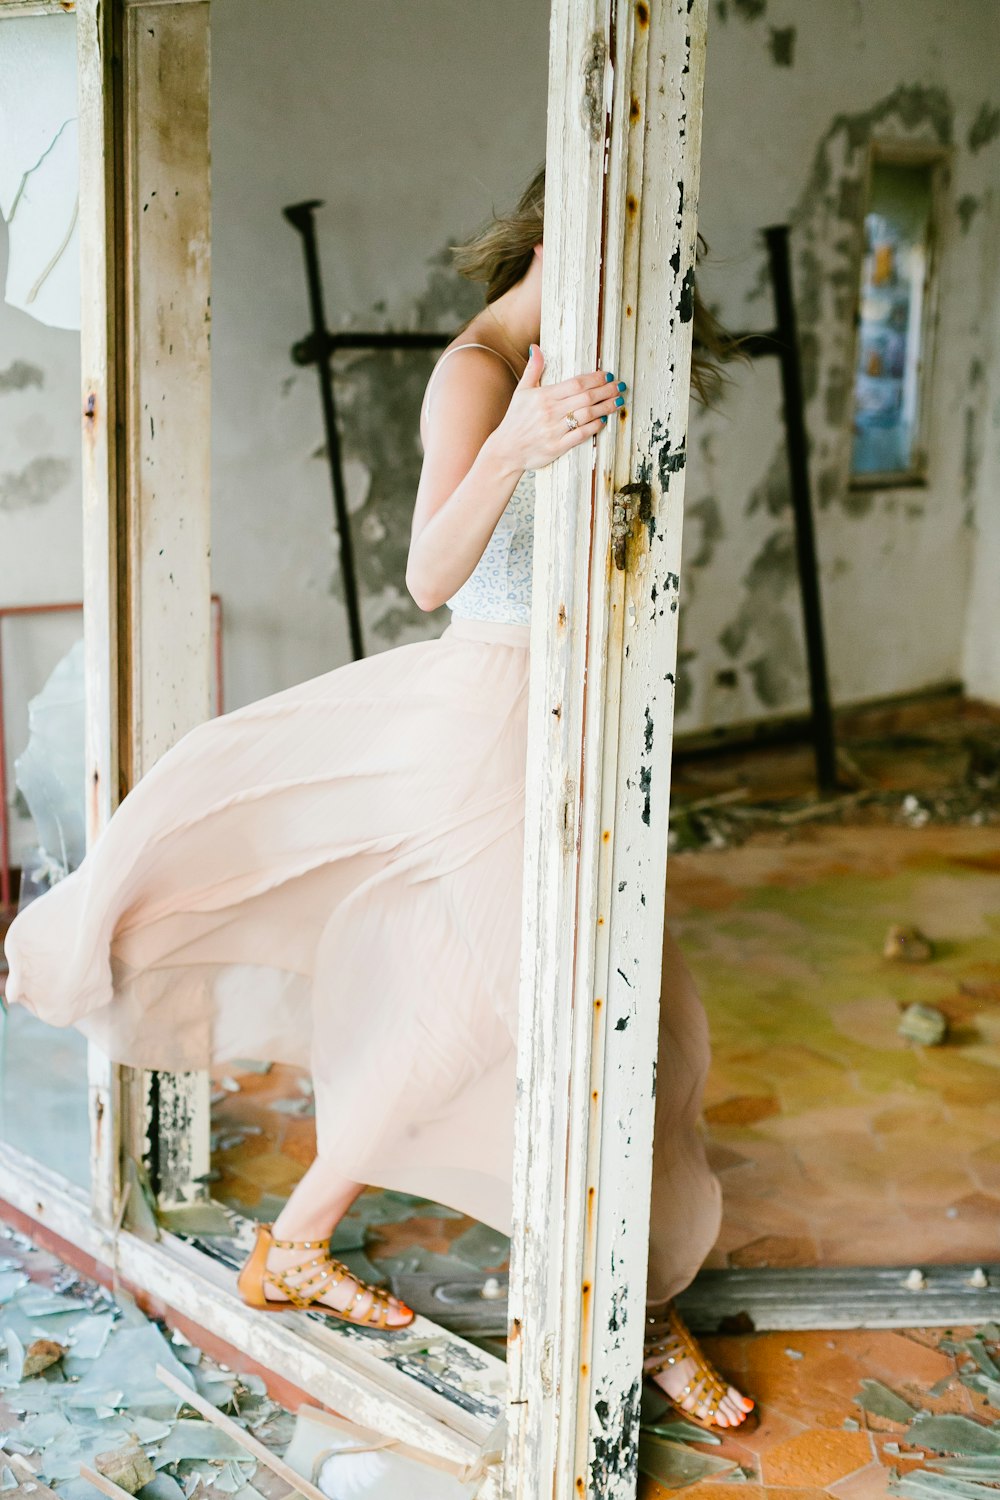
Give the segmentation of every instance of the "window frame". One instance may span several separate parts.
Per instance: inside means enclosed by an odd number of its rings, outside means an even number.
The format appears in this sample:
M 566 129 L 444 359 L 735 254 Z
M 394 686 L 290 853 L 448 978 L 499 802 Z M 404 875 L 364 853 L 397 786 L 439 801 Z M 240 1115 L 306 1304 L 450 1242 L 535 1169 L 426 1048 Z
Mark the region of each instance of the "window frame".
M 953 150 L 935 143 L 875 138 L 868 144 L 862 186 L 863 211 L 859 228 L 853 324 L 850 352 L 851 389 L 848 488 L 852 491 L 922 488 L 928 486 L 931 463 L 930 444 L 930 396 L 935 358 L 940 297 L 941 245 Z M 917 390 L 917 414 L 912 465 L 907 469 L 855 474 L 853 470 L 855 387 L 861 336 L 861 276 L 865 253 L 866 233 L 865 222 L 870 210 L 875 168 L 880 164 L 930 168 L 930 211 L 928 216 L 927 267 L 921 307 L 921 344 Z

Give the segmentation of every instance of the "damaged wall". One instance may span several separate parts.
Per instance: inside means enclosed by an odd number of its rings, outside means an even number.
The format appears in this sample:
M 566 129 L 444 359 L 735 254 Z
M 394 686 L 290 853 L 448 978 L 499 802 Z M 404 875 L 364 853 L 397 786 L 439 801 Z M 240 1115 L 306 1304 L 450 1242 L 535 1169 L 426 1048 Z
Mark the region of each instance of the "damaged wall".
M 758 225 L 792 223 L 818 536 L 834 700 L 852 702 L 955 680 L 972 658 L 969 644 L 998 629 L 994 606 L 966 613 L 975 524 L 997 491 L 982 466 L 988 405 L 988 316 L 996 287 L 995 241 L 1000 227 L 1000 97 L 995 64 L 1000 38 L 1000 12 L 986 0 L 949 5 L 923 0 L 901 9 L 891 1 L 818 7 L 799 0 L 715 0 L 709 50 L 701 224 L 713 252 L 703 275 L 704 292 L 732 328 L 768 328 L 772 315 L 762 246 L 753 236 Z M 807 695 L 776 369 L 762 362 L 737 372 L 721 411 L 695 418 L 688 492 L 681 729 L 700 728 L 805 708 Z M 867 151 L 872 140 L 935 143 L 953 152 L 942 223 L 937 337 L 930 395 L 929 482 L 923 487 L 878 490 L 849 488 L 854 311 Z
M 732 327 L 768 327 L 771 317 L 759 228 L 785 218 L 793 222 L 831 666 L 837 700 L 856 701 L 969 675 L 972 690 L 1000 697 L 994 613 L 997 574 L 998 338 L 988 347 L 999 221 L 1000 95 L 994 74 L 1000 15 L 992 0 L 912 0 L 904 18 L 892 0 L 822 6 L 795 0 L 712 0 L 701 220 L 712 254 L 701 275 L 706 295 Z M 227 701 L 232 707 L 328 669 L 348 657 L 315 373 L 292 365 L 289 346 L 308 330 L 300 240 L 280 216 L 283 205 L 317 196 L 330 325 L 451 328 L 477 306 L 477 293 L 450 272 L 445 248 L 525 182 L 543 153 L 548 7 L 533 0 L 430 0 L 419 8 L 387 0 L 354 10 L 314 0 L 213 0 L 214 295 L 214 584 L 225 601 Z M 765 361 L 736 371 L 721 410 L 695 416 L 691 436 L 678 727 L 687 730 L 801 710 L 807 699 L 783 457 L 777 368 Z M 851 491 L 847 486 L 853 291 L 857 280 L 864 154 L 872 136 L 943 143 L 955 153 L 944 223 L 929 485 L 893 491 Z M 5 602 L 80 594 L 76 338 L 0 309 L 0 591 Z M 417 410 L 430 359 L 413 354 L 342 357 L 337 368 L 370 650 L 440 630 L 408 600 L 402 578 L 419 457 Z M 10 749 L 26 695 L 9 684 Z M 33 691 L 64 645 L 41 647 Z
M 821 8 L 801 0 L 714 0 L 710 36 L 701 222 L 713 252 L 703 272 L 704 291 L 732 327 L 769 327 L 771 314 L 759 228 L 776 221 L 793 222 L 833 689 L 839 702 L 856 701 L 957 679 L 966 660 L 966 606 L 988 397 L 982 311 L 991 291 L 988 243 L 997 230 L 998 91 L 984 30 L 1000 28 L 993 0 L 914 0 L 904 20 L 892 0 Z M 331 325 L 452 327 L 477 301 L 447 266 L 446 246 L 523 183 L 543 151 L 546 7 L 441 1 L 420 9 L 385 3 L 354 16 L 309 0 L 215 0 L 215 580 L 226 601 L 229 702 L 241 702 L 346 659 L 314 371 L 296 371 L 287 358 L 290 341 L 307 330 L 299 240 L 280 218 L 281 205 L 314 195 L 327 199 L 319 219 Z M 737 369 L 720 412 L 695 415 L 691 446 L 678 728 L 688 730 L 799 711 L 807 699 L 775 365 Z M 924 488 L 853 492 L 848 486 L 854 291 L 859 271 L 863 176 L 871 138 L 939 142 L 955 152 L 941 247 L 940 325 L 933 380 L 930 481 Z M 419 454 L 415 425 L 429 359 L 410 354 L 343 357 L 338 365 L 369 650 L 439 630 L 405 595 L 402 578 Z M 497 56 L 517 83 L 516 97 L 495 78 Z M 969 628 L 977 638 L 985 627 L 980 610 Z M 252 60 L 267 51 L 266 75 Z
M 991 340 L 981 383 L 981 431 L 980 454 L 972 522 L 974 549 L 963 657 L 963 676 L 970 693 L 993 702 L 1000 702 L 1000 296 L 1000 234 L 993 233 L 993 264 L 991 280 L 994 291 L 991 306 L 984 307 L 984 324 Z
M 326 0 L 213 0 L 213 221 L 214 583 L 225 601 L 227 698 L 234 705 L 342 663 L 349 653 L 332 532 L 332 508 L 315 371 L 292 365 L 289 346 L 309 330 L 300 238 L 281 218 L 282 206 L 309 198 L 325 199 L 318 220 L 329 326 L 454 328 L 482 304 L 477 292 L 448 269 L 447 246 L 518 191 L 544 155 L 548 8 L 534 0 L 429 0 L 418 6 L 386 0 L 362 7 L 330 6 Z M 431 356 L 380 354 L 337 357 L 337 395 L 343 411 L 349 499 L 355 522 L 366 640 L 370 652 L 442 629 L 446 619 L 423 616 L 404 590 L 403 575 L 420 460 L 417 421 Z

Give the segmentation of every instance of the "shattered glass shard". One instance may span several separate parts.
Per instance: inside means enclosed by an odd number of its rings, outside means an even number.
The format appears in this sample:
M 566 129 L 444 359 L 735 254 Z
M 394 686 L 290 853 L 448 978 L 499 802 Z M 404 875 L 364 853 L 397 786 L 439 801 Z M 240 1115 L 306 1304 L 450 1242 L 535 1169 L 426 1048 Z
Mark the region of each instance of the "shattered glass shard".
M 905 1425 L 913 1421 L 917 1414 L 914 1408 L 881 1382 L 871 1379 L 863 1379 L 859 1391 L 854 1400 L 864 1410 L 874 1415 Z
M 640 1434 L 638 1465 L 640 1471 L 668 1489 L 676 1489 L 695 1483 L 712 1475 L 720 1474 L 735 1467 L 734 1461 L 698 1452 L 683 1445 Z
M 925 1447 L 941 1454 L 973 1455 L 978 1454 L 1000 1454 L 1000 1430 L 983 1426 L 967 1417 L 955 1415 L 918 1416 L 906 1433 L 906 1441 L 912 1445 Z

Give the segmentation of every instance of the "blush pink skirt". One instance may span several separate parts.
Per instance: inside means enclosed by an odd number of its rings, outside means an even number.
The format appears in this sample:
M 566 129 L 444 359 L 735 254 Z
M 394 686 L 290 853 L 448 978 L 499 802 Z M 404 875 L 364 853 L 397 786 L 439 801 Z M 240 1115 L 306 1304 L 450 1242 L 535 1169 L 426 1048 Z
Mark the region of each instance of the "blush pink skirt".
M 53 1026 L 76 1026 L 114 1060 L 138 1067 L 183 1072 L 247 1056 L 309 1068 L 315 1087 L 318 1151 L 342 1176 L 442 1201 L 506 1232 L 510 1224 L 528 669 L 528 628 L 456 619 L 438 640 L 408 645 L 353 663 L 198 726 L 178 741 L 127 796 L 80 868 L 22 911 L 8 931 L 8 996 Z M 684 962 L 668 937 L 659 1059 L 650 1292 L 666 1296 L 687 1283 L 716 1239 L 719 1189 L 708 1168 L 697 1122 L 709 1048 L 704 1014 Z

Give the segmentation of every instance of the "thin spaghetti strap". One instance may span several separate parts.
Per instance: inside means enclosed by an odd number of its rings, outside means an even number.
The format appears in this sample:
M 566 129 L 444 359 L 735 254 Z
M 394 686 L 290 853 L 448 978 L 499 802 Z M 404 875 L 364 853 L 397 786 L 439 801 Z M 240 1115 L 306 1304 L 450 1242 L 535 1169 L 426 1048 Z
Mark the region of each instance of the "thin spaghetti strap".
M 425 418 L 429 412 L 429 404 L 431 389 L 439 370 L 447 358 L 463 349 L 470 348 L 483 349 L 499 358 L 508 366 L 517 382 L 520 378 L 510 361 L 497 350 L 482 343 L 471 342 L 458 345 L 448 350 L 441 356 L 430 377 L 425 394 L 423 410 Z

